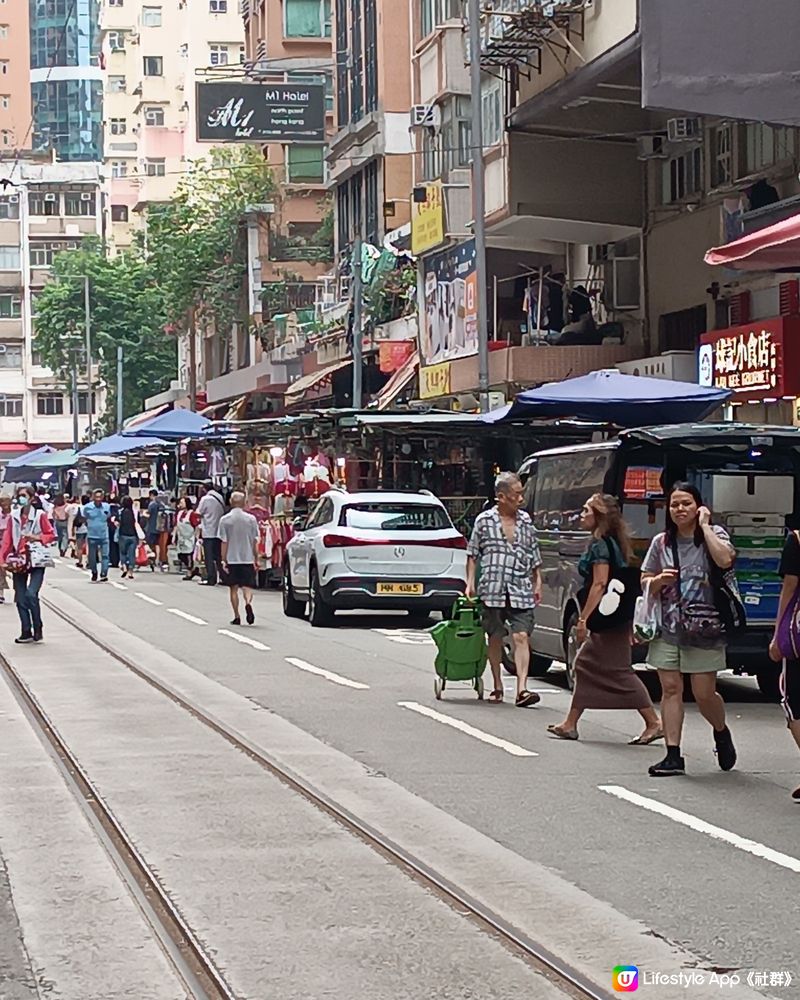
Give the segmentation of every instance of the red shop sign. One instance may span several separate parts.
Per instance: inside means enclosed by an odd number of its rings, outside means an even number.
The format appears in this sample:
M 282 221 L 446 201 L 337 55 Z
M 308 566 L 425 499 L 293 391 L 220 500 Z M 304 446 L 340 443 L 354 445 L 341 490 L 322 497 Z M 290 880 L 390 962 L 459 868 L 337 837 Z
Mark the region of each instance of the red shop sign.
M 744 325 L 701 334 L 699 353 L 699 383 L 703 385 L 729 389 L 739 401 L 755 401 L 767 398 L 795 397 L 800 395 L 800 317 L 779 317 L 771 319 L 754 321 Z

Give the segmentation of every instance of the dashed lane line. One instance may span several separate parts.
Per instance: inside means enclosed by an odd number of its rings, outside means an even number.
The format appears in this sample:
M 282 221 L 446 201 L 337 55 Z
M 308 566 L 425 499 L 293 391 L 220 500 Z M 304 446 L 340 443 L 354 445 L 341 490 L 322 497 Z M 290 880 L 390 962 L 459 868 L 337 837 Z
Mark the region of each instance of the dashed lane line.
M 204 620 L 181 610 L 176 608 L 168 608 L 167 611 L 172 614 L 192 623 L 201 626 L 206 626 L 208 623 Z
M 537 753 L 478 729 L 460 720 L 441 713 L 415 702 L 398 702 L 399 707 L 409 710 L 457 730 L 482 742 L 500 749 L 513 756 L 520 757 L 537 757 Z
M 333 683 L 357 690 L 369 690 L 369 685 L 354 681 L 335 673 L 316 666 L 301 659 L 290 657 L 286 657 L 286 662 L 301 670 L 321 677 Z
M 242 644 L 244 644 L 260 651 L 270 651 L 270 647 L 258 641 L 253 639 L 248 636 L 236 633 L 227 629 L 218 629 L 218 634 L 231 638 Z
M 109 582 L 114 589 L 125 591 L 129 588 L 124 585 L 115 581 L 111 580 L 107 582 Z
M 740 850 L 794 872 L 800 875 L 800 859 L 784 854 L 765 845 L 714 825 L 683 811 L 650 798 L 640 795 L 621 786 L 611 785 L 599 785 L 599 789 L 622 800 L 662 816 L 693 830 L 730 845 Z
M 163 602 L 157 600 L 153 598 L 146 594 L 136 591 L 134 592 L 135 596 L 144 601 L 152 605 L 157 606 L 163 606 Z

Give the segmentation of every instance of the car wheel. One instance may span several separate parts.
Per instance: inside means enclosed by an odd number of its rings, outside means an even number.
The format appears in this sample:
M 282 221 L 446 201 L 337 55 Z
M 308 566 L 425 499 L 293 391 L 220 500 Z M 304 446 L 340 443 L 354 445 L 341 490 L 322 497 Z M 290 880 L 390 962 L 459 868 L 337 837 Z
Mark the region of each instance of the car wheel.
M 578 651 L 577 632 L 578 615 L 577 611 L 572 611 L 567 621 L 564 633 L 564 643 L 567 685 L 570 691 L 574 690 L 575 680 L 574 666 Z
M 328 627 L 333 624 L 334 610 L 326 603 L 320 590 L 318 574 L 316 568 L 311 568 L 308 607 L 308 616 L 310 624 L 314 627 Z
M 295 597 L 292 585 L 289 564 L 287 563 L 284 568 L 282 594 L 282 603 L 284 615 L 291 618 L 302 618 L 305 613 L 305 603 L 299 600 Z
M 776 667 L 760 669 L 756 675 L 757 684 L 765 699 L 771 702 L 780 702 L 782 697 L 780 689 L 780 669 Z

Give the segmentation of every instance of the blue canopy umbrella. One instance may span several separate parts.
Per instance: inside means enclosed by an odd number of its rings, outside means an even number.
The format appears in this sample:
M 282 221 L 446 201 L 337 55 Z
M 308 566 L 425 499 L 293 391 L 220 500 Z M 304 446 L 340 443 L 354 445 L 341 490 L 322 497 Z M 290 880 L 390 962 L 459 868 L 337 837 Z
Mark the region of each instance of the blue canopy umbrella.
M 207 432 L 213 429 L 212 421 L 192 411 L 183 409 L 175 409 L 161 414 L 133 428 L 121 432 L 123 438 L 128 439 L 150 437 L 156 437 L 172 441 L 179 441 L 185 438 L 201 438 L 206 436 Z
M 613 369 L 596 371 L 586 375 L 544 385 L 518 394 L 513 403 L 485 414 L 482 419 L 490 423 L 510 422 L 515 420 L 568 418 L 612 424 L 622 427 L 691 422 L 702 420 L 731 396 L 731 391 L 684 382 L 641 376 L 626 375 Z
M 9 460 L 6 464 L 6 468 L 17 468 L 30 466 L 33 460 L 40 458 L 55 451 L 54 447 L 45 445 L 16 458 Z
M 90 458 L 96 456 L 116 456 L 140 449 L 164 446 L 165 442 L 159 438 L 153 437 L 138 438 L 124 437 L 119 434 L 114 434 L 97 441 L 80 451 L 78 455 L 79 458 Z

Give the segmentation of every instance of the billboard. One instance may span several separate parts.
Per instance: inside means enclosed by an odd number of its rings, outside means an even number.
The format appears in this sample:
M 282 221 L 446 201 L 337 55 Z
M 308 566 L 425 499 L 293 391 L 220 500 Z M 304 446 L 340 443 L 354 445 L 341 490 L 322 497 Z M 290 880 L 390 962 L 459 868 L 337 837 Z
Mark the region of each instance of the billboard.
M 698 360 L 699 368 L 699 384 L 706 386 L 714 386 L 732 391 L 735 400 L 744 402 L 798 396 L 800 391 L 800 321 L 796 317 L 778 317 L 754 322 L 740 326 L 701 334 Z
M 443 188 L 441 181 L 437 181 L 425 186 L 426 200 L 420 204 L 412 199 L 411 214 L 411 247 L 413 255 L 420 255 L 441 245 L 445 239 L 445 226 Z
M 325 104 L 324 83 L 265 83 L 196 83 L 197 140 L 219 143 L 242 142 L 309 142 L 320 143 L 325 141 Z
M 423 259 L 424 320 L 420 333 L 420 353 L 421 365 L 426 366 L 476 354 L 478 350 L 477 283 L 475 243 L 473 239 Z

